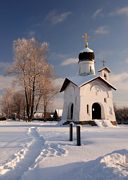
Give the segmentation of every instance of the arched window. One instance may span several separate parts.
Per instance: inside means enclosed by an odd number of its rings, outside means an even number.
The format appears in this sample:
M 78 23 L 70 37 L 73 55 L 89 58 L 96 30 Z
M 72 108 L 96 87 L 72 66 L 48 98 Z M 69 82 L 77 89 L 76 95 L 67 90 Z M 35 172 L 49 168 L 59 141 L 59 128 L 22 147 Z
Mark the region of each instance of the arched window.
M 107 103 L 107 99 L 105 98 L 104 97 L 104 102 Z
M 105 80 L 107 80 L 107 76 L 105 72 L 104 75 Z
M 87 103 L 87 114 L 89 114 L 89 105 Z

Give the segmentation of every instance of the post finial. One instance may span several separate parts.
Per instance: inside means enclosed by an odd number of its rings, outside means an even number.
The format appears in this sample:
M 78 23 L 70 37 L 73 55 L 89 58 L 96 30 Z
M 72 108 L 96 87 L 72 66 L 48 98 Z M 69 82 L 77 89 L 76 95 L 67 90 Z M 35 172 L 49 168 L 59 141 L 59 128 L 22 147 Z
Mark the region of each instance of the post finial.
M 86 49 L 88 46 L 88 39 L 89 37 L 87 33 L 86 33 L 82 36 L 83 40 L 84 38 L 85 44 Z

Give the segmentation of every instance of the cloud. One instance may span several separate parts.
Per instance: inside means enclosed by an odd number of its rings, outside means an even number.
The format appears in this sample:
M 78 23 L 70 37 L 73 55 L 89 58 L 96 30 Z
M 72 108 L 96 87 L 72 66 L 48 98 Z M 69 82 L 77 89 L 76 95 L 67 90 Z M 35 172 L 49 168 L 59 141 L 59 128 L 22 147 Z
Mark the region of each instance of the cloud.
M 92 18 L 96 18 L 98 16 L 102 16 L 103 14 L 102 13 L 103 9 L 101 8 L 99 9 L 98 9 L 93 13 Z
M 13 63 L 1 61 L 0 64 L 0 70 L 6 71 L 6 69 Z
M 128 6 L 126 7 L 120 8 L 112 12 L 111 15 L 124 15 L 128 16 Z
M 31 37 L 35 37 L 36 33 L 35 31 L 31 30 L 28 32 L 28 36 Z
M 46 17 L 45 20 L 49 21 L 50 22 L 55 25 L 56 24 L 58 24 L 62 22 L 67 19 L 70 14 L 71 16 L 71 12 L 70 11 L 59 13 L 55 11 L 51 11 Z
M 64 78 L 58 78 L 54 80 L 54 82 L 56 86 L 61 88 L 62 85 L 64 81 Z
M 128 64 L 128 58 L 126 58 L 125 61 L 126 64 Z
M 114 101 L 116 104 L 117 105 L 120 107 L 123 107 L 128 106 L 128 98 L 127 94 L 128 90 L 128 73 L 126 72 L 122 72 L 124 73 L 116 74 L 111 74 L 111 82 L 117 89 L 117 90 L 114 94 Z
M 13 76 L 6 76 L 0 75 L 0 90 L 3 90 L 7 88 L 12 88 L 13 82 L 15 81 L 15 77 Z
M 128 64 L 128 56 L 126 52 L 126 55 L 123 61 L 124 63 Z
M 111 82 L 115 85 L 118 90 L 124 91 L 128 91 L 128 73 L 126 72 L 118 74 L 112 74 L 111 77 Z
M 65 66 L 78 63 L 78 59 L 76 58 L 69 58 L 65 60 L 61 63 L 61 66 Z
M 95 31 L 95 34 L 104 35 L 104 34 L 108 34 L 109 32 L 108 27 L 106 26 L 102 26 L 98 27 Z

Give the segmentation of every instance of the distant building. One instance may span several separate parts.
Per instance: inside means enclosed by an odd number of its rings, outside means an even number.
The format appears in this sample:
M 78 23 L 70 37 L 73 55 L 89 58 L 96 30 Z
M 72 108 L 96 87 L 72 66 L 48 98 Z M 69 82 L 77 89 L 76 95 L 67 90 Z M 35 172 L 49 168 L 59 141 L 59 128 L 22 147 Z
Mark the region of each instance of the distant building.
M 44 113 L 42 112 L 37 112 L 34 114 L 34 118 L 37 119 L 43 119 L 44 117 Z M 51 118 L 53 115 L 54 114 L 50 112 L 46 112 L 46 117 L 44 118 Z
M 73 78 L 66 78 L 61 88 L 60 92 L 64 92 L 64 101 L 62 119 L 63 124 L 67 121 L 72 121 L 78 123 L 84 124 L 97 120 L 106 120 L 110 121 L 114 124 L 116 124 L 115 114 L 113 105 L 112 90 L 116 90 L 114 86 L 110 84 L 110 70 L 106 67 L 104 67 L 98 71 L 101 74 L 97 76 L 95 74 L 95 58 L 94 51 L 88 47 L 88 43 L 86 39 L 85 42 L 85 47 L 83 51 L 79 53 L 79 63 L 78 61 L 79 69 L 79 75 Z
M 58 117 L 61 117 L 62 115 L 63 110 L 61 109 L 56 109 L 56 110 Z
M 43 112 L 37 112 L 34 114 L 34 118 L 38 119 L 39 117 L 39 119 L 42 118 L 43 118 L 44 114 Z

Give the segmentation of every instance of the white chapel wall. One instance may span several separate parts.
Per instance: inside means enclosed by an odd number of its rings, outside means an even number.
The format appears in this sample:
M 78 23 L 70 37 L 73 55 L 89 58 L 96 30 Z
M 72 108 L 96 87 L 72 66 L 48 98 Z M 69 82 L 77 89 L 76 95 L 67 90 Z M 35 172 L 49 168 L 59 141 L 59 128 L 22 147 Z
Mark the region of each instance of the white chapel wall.
M 64 92 L 64 98 L 63 113 L 62 118 L 65 122 L 66 121 L 71 119 L 68 119 L 68 108 L 71 103 L 73 103 L 73 108 L 74 106 L 73 111 L 73 119 L 71 120 L 76 121 L 78 121 L 79 115 L 79 88 L 72 83 L 70 83 L 67 87 Z
M 115 121 L 115 115 L 113 105 L 112 92 L 111 88 L 106 85 L 106 84 L 99 80 L 95 80 L 87 84 L 82 87 L 81 86 L 80 93 L 80 104 L 81 108 L 80 111 L 80 115 L 79 120 L 82 121 L 87 121 L 92 119 L 92 107 L 93 103 L 99 103 L 101 107 L 101 115 L 102 119 L 107 119 L 113 121 Z M 89 109 L 87 112 L 87 104 Z

